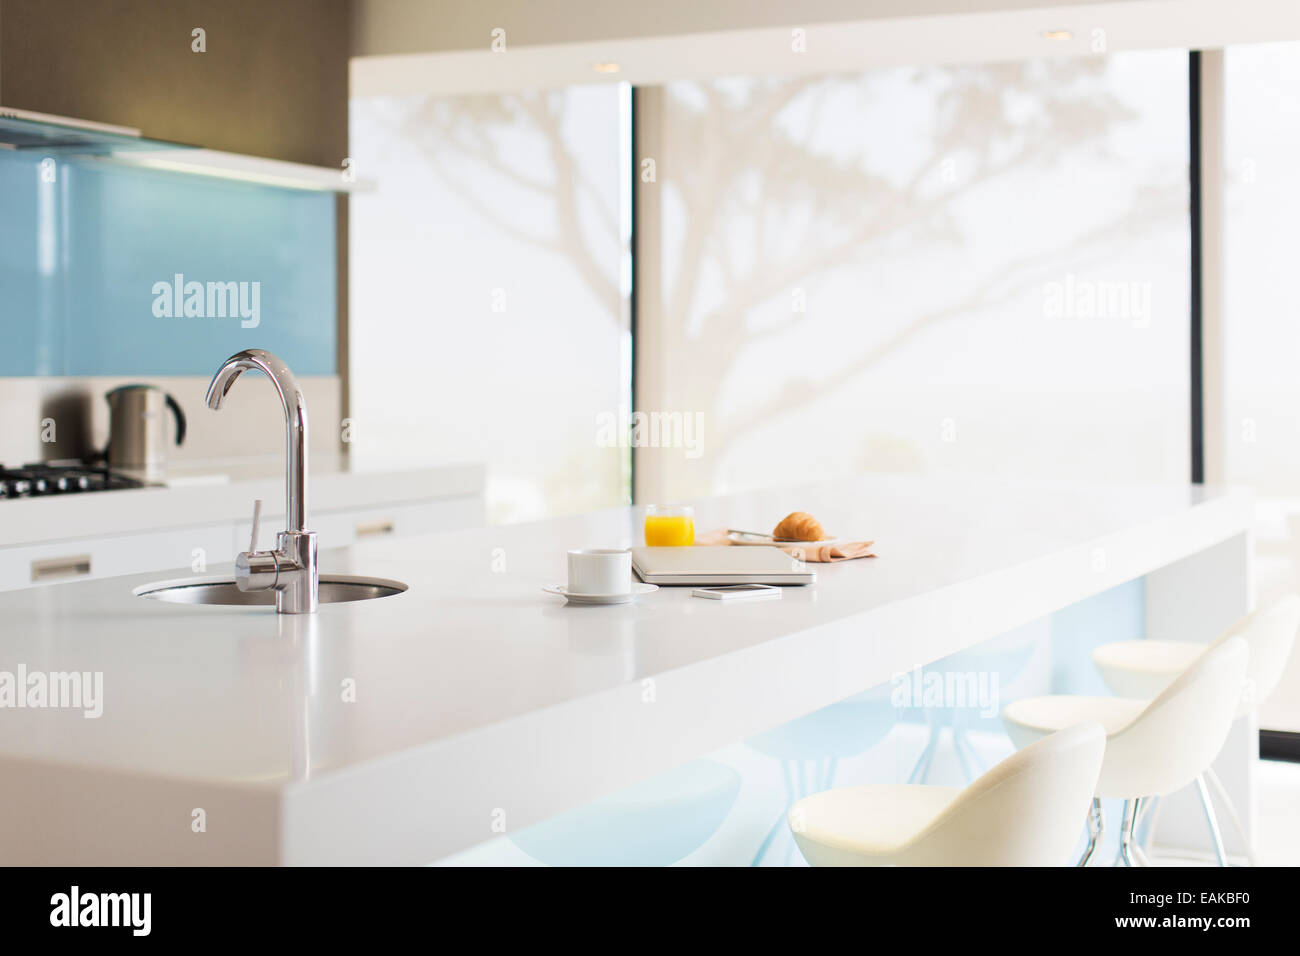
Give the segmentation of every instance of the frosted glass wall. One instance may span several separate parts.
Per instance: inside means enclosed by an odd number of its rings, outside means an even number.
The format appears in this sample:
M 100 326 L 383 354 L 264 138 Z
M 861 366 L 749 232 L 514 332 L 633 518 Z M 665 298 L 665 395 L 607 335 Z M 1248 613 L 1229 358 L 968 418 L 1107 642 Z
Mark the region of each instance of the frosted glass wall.
M 655 342 L 638 338 L 641 409 L 697 416 L 703 433 L 698 449 L 652 446 L 638 451 L 638 495 L 647 499 L 669 499 L 860 472 L 986 472 L 1013 478 L 1186 481 L 1189 472 L 1187 55 L 1172 51 L 998 65 L 897 69 L 842 76 L 678 82 L 647 93 L 647 119 L 638 159 L 654 159 L 654 181 L 639 183 L 639 203 L 657 213 L 637 226 L 661 264 L 638 275 L 653 287 L 637 325 L 654 327 Z
M 488 467 L 487 507 L 491 521 L 520 520 L 614 505 L 627 499 L 628 453 L 599 429 L 629 402 L 627 283 L 626 89 L 606 85 L 547 93 L 357 99 L 351 103 L 351 140 L 355 169 L 380 184 L 375 192 L 354 196 L 351 208 L 350 380 L 354 455 L 359 462 L 483 461 Z
M 1228 481 L 1253 487 L 1257 501 L 1256 572 L 1258 599 L 1263 603 L 1300 588 L 1300 374 L 1300 304 L 1294 292 L 1294 275 L 1300 259 L 1300 239 L 1294 225 L 1300 217 L 1300 186 L 1295 173 L 1300 144 L 1300 43 L 1232 47 L 1225 51 L 1225 261 L 1224 294 L 1225 474 Z M 1282 686 L 1261 708 L 1262 727 L 1300 732 L 1300 655 L 1293 656 Z

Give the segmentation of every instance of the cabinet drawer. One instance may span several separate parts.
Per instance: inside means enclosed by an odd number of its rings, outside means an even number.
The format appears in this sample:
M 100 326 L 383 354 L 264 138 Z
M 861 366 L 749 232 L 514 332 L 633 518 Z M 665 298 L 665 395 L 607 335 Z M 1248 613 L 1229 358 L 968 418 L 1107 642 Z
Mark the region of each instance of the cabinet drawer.
M 65 541 L 0 549 L 0 590 L 153 571 L 174 570 L 190 574 L 192 568 L 232 561 L 234 555 L 228 525 L 214 525 L 187 529 Z

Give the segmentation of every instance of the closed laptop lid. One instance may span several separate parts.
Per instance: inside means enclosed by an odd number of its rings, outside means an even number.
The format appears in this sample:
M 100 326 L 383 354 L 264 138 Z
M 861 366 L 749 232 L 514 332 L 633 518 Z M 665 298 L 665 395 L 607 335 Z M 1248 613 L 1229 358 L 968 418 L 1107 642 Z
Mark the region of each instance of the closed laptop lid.
M 656 584 L 693 584 L 697 585 L 751 583 L 774 584 L 806 584 L 815 581 L 815 572 L 808 570 L 804 563 L 776 547 L 757 546 L 747 547 L 712 546 L 684 547 L 659 547 L 641 546 L 631 548 L 634 569 L 644 582 Z

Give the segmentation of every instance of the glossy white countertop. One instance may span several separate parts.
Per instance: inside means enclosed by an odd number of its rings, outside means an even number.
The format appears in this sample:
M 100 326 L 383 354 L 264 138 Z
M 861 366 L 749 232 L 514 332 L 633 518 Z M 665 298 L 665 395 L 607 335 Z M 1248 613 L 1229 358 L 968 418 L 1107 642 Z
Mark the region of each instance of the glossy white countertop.
M 1252 519 L 1248 493 L 1188 487 L 1019 485 L 910 478 L 874 478 L 697 501 L 697 527 L 764 528 L 792 510 L 811 510 L 834 535 L 876 539 L 879 558 L 817 567 L 817 585 L 785 591 L 781 601 L 728 603 L 692 599 L 688 589 L 662 589 L 629 606 L 572 608 L 540 589 L 564 580 L 565 548 L 639 544 L 639 512 L 623 509 L 553 521 L 360 544 L 321 552 L 321 571 L 393 577 L 411 585 L 404 595 L 322 608 L 318 616 L 277 616 L 266 610 L 169 605 L 135 598 L 132 587 L 172 575 L 145 575 L 0 593 L 0 670 L 103 671 L 105 711 L 97 720 L 69 710 L 0 709 L 0 856 L 11 862 L 425 862 L 492 836 L 494 813 L 503 809 L 511 827 L 522 826 L 832 702 L 1246 531 Z M 191 808 L 207 811 L 208 833 L 190 833 Z
M 156 486 L 100 492 L 43 496 L 0 501 L 0 548 L 51 541 L 143 532 L 248 519 L 254 499 L 263 498 L 267 517 L 284 513 L 284 465 L 282 457 L 267 462 L 216 463 L 203 468 L 176 468 L 171 474 L 179 483 L 172 487 Z M 483 465 L 464 463 L 383 469 L 362 469 L 349 466 L 345 460 L 318 458 L 310 461 L 310 507 L 318 512 L 360 508 L 435 498 L 482 495 L 484 480 Z

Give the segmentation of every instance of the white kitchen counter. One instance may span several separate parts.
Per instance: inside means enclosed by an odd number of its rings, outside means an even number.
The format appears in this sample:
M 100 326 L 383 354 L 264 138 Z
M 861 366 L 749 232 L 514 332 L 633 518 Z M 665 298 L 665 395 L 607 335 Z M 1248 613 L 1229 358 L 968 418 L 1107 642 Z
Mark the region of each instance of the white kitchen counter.
M 786 590 L 781 601 L 732 604 L 691 599 L 688 589 L 662 589 L 626 607 L 569 608 L 540 588 L 564 580 L 565 548 L 626 546 L 639 540 L 638 513 L 622 509 L 563 520 L 322 548 L 321 570 L 398 578 L 411 589 L 392 598 L 323 607 L 317 616 L 277 616 L 266 610 L 169 605 L 133 598 L 132 587 L 172 575 L 139 575 L 0 594 L 0 671 L 103 671 L 104 710 L 97 720 L 72 710 L 0 709 L 0 859 L 7 863 L 422 863 L 490 838 L 495 822 L 516 829 L 877 684 L 1121 583 L 1209 550 L 1246 563 L 1252 501 L 1246 493 L 1186 487 L 1009 485 L 987 482 L 876 478 L 698 501 L 696 527 L 767 527 L 790 510 L 811 510 L 833 534 L 876 539 L 879 558 L 819 567 L 816 586 Z M 1242 611 L 1242 575 L 1202 576 L 1178 607 L 1208 634 Z M 205 812 L 206 833 L 190 829 L 195 807 Z

